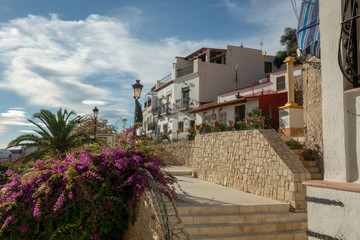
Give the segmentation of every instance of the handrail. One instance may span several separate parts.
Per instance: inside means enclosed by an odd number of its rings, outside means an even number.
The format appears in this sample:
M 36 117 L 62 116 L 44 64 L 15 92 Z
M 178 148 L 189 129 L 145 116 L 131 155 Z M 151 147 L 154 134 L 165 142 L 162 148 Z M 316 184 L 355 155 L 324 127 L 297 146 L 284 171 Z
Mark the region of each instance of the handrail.
M 148 181 L 149 186 L 148 187 L 154 198 L 159 208 L 161 215 L 165 232 L 165 238 L 166 240 L 170 240 L 170 231 L 168 223 L 168 215 L 166 209 L 166 208 L 159 186 L 150 173 L 147 169 L 141 169 L 143 170 L 145 174 L 147 179 L 151 181 Z

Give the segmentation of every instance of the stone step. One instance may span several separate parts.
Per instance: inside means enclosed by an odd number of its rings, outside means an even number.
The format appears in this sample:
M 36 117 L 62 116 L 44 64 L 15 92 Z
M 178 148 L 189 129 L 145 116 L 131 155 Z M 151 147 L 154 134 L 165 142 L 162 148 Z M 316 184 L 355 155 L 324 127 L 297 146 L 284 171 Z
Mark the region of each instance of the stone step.
M 235 214 L 231 213 L 227 214 L 222 214 L 200 215 L 198 214 L 184 215 L 181 217 L 183 224 L 187 225 L 192 224 L 214 224 L 237 223 L 255 223 L 276 222 L 280 222 L 301 220 L 306 221 L 307 219 L 307 213 L 293 213 L 288 211 L 286 212 L 272 212 L 260 213 L 262 212 L 248 213 Z
M 323 174 L 321 173 L 311 173 L 311 179 L 314 180 L 323 180 Z
M 165 170 L 169 173 L 174 176 L 192 176 L 193 173 L 191 168 L 183 166 L 175 166 L 169 165 Z
M 321 173 L 320 170 L 320 168 L 318 167 L 306 167 L 307 171 L 310 173 Z
M 206 236 L 210 235 L 233 234 L 245 234 L 250 233 L 281 232 L 285 232 L 301 230 L 307 230 L 307 222 L 302 220 L 294 220 L 296 221 L 291 221 L 263 223 L 236 224 L 231 223 L 223 224 L 200 224 L 184 225 L 187 232 L 192 236 Z
M 315 161 L 303 160 L 301 161 L 304 167 L 313 167 L 317 166 L 317 162 Z
M 226 214 L 230 213 L 235 214 L 240 213 L 263 212 L 274 212 L 289 211 L 290 207 L 288 203 L 284 203 L 282 204 L 278 204 L 256 205 L 246 205 L 238 206 L 240 205 L 222 206 L 201 206 L 177 207 L 178 210 L 180 215 L 197 214 Z
M 197 240 L 306 240 L 308 239 L 305 231 L 303 230 L 299 230 L 301 231 L 280 232 L 282 233 L 277 232 L 263 233 L 239 234 L 220 235 L 208 236 L 193 236 L 192 239 Z
M 192 171 L 171 171 L 171 173 L 170 171 L 171 175 L 176 176 L 192 176 Z

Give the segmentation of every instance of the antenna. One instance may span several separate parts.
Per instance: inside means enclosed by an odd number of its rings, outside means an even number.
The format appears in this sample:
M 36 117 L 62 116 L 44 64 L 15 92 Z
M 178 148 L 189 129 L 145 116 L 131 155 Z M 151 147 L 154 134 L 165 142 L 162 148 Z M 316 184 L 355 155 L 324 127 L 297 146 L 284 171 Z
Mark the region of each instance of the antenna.
M 264 43 L 263 40 L 263 38 L 260 43 L 261 49 L 262 52 L 262 47 Z

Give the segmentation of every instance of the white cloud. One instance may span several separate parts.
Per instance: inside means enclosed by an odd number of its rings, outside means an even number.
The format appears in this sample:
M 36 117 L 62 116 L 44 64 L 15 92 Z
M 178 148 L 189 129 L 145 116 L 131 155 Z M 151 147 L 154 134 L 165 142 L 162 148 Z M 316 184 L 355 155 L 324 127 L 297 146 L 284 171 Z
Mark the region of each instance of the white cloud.
M 20 126 L 34 126 L 33 124 L 20 121 L 13 120 L 11 121 L 4 121 L 1 123 L 5 125 Z
M 20 110 L 16 110 L 10 109 L 5 113 L 0 113 L 0 116 L 4 118 L 15 118 L 19 119 L 17 118 L 24 119 L 25 117 L 25 113 L 27 112 Z
M 19 132 L 24 133 L 35 133 L 35 131 L 31 130 L 19 130 Z
M 107 103 L 107 102 L 95 100 L 85 100 L 81 102 L 86 105 L 96 106 L 100 106 L 108 104 Z
M 16 126 L 29 126 L 30 124 L 26 122 L 26 112 L 21 109 L 23 108 L 12 108 L 7 111 L 8 112 L 0 113 L 0 134 L 5 133 L 8 131 L 7 127 L 5 127 L 9 125 Z
M 0 50 L 2 54 L 1 63 L 3 70 L 3 77 L 0 81 L 0 88 L 12 91 L 25 98 L 30 104 L 43 107 L 62 107 L 81 113 L 91 113 L 92 108 L 88 105 L 107 104 L 103 108 L 104 112 L 113 110 L 117 106 L 117 111 L 127 114 L 133 110 L 128 107 L 133 105 L 131 84 L 139 78 L 145 86 L 144 90 L 170 72 L 175 56 L 184 56 L 204 46 L 215 47 L 226 47 L 226 43 L 209 41 L 205 40 L 201 42 L 181 41 L 175 38 L 164 39 L 157 42 L 146 42 L 133 36 L 128 24 L 118 19 L 96 15 L 91 15 L 86 20 L 72 21 L 65 21 L 52 14 L 49 18 L 39 16 L 29 15 L 28 17 L 16 19 L 0 25 Z

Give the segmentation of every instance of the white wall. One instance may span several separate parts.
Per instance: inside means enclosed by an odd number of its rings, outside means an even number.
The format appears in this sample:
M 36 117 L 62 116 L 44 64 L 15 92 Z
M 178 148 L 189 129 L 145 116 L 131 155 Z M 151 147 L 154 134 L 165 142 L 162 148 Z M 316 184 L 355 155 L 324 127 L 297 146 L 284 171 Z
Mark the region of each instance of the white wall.
M 235 100 L 235 95 L 238 93 L 242 96 L 250 95 L 261 92 L 270 90 L 273 91 L 277 91 L 276 77 L 277 78 L 281 76 L 285 76 L 285 82 L 286 90 L 288 89 L 287 74 L 287 73 L 286 69 L 284 69 L 270 74 L 269 81 L 269 82 L 251 86 L 247 86 L 246 88 L 243 88 L 218 95 L 218 102 L 221 102 Z M 296 76 L 301 75 L 302 71 L 302 66 L 296 66 L 294 69 L 294 76 Z
M 360 195 L 359 172 L 360 126 L 360 120 L 355 116 L 346 112 L 350 110 L 356 114 L 360 114 L 360 90 L 356 89 L 345 91 L 344 86 L 348 85 L 344 79 L 338 65 L 338 44 L 340 32 L 340 28 L 342 5 L 340 0 L 327 0 L 320 2 L 321 61 L 322 87 L 323 137 L 324 157 L 324 178 L 325 182 L 313 181 L 307 182 L 307 196 L 309 197 L 337 201 L 341 201 L 344 206 L 336 206 L 318 203 L 308 202 L 308 229 L 314 232 L 342 239 L 355 240 L 360 239 L 360 232 L 359 228 L 360 218 Z M 318 238 L 309 237 L 309 239 L 314 240 Z
M 341 1 L 337 0 L 329 0 L 327 1 L 320 1 L 320 16 L 321 46 L 322 80 L 322 98 L 323 120 L 323 134 L 324 156 L 324 164 L 325 180 L 338 181 L 346 181 L 346 166 L 345 143 L 345 123 L 344 98 L 343 77 L 338 66 L 337 57 L 338 41 L 340 33 L 341 11 Z

